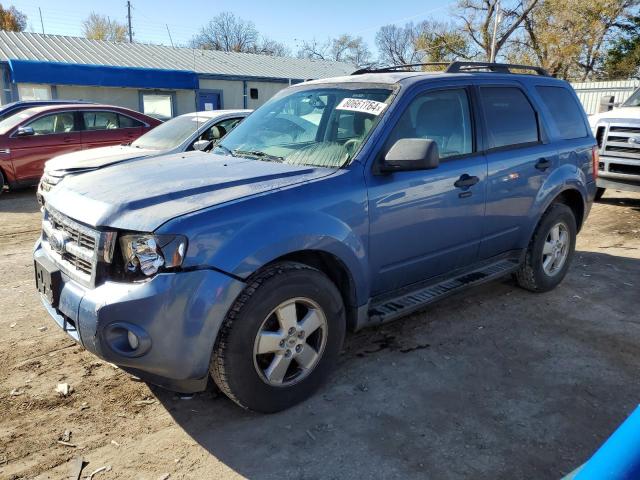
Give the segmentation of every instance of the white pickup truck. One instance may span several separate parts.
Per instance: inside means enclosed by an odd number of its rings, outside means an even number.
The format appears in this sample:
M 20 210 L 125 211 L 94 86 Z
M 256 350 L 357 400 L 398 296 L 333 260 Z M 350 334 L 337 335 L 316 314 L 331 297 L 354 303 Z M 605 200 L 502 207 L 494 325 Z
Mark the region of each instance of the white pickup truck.
M 638 89 L 623 103 L 612 110 L 592 115 L 589 119 L 593 133 L 598 143 L 600 156 L 597 184 L 598 188 L 596 200 L 602 196 L 606 188 L 613 188 L 626 191 L 640 191 L 640 89 Z

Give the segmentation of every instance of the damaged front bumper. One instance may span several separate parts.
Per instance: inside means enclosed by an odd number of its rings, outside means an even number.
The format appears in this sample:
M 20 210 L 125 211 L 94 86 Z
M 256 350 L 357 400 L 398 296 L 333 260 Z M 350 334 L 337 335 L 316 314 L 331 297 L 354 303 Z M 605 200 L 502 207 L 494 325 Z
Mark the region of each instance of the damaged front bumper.
M 108 282 L 91 289 L 80 285 L 62 273 L 57 304 L 53 307 L 46 295 L 41 295 L 43 303 L 49 314 L 68 335 L 98 357 L 115 364 L 147 381 L 172 390 L 188 393 L 203 390 L 208 380 L 209 362 L 219 328 L 234 300 L 244 287 L 244 283 L 220 272 L 208 269 L 183 272 L 161 273 L 146 281 L 138 283 L 126 283 Z M 51 262 L 39 240 L 34 249 L 34 261 Z

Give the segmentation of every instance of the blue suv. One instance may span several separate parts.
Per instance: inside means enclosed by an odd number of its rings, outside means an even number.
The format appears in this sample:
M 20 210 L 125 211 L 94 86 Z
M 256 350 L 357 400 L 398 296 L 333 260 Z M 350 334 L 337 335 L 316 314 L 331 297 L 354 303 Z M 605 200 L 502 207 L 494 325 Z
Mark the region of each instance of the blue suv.
M 574 254 L 576 235 L 586 219 L 596 191 L 597 149 L 585 114 L 570 86 L 538 68 L 499 64 L 455 62 L 439 73 L 413 71 L 411 65 L 356 73 L 350 76 L 308 82 L 284 89 L 221 140 L 212 153 L 191 152 L 121 164 L 70 178 L 52 190 L 44 210 L 41 236 L 34 251 L 37 288 L 50 315 L 73 338 L 91 352 L 152 383 L 185 393 L 203 390 L 211 376 L 220 389 L 240 406 L 260 412 L 280 411 L 310 396 L 328 376 L 338 357 L 346 331 L 393 320 L 467 287 L 512 274 L 520 286 L 535 292 L 546 292 L 562 282 Z

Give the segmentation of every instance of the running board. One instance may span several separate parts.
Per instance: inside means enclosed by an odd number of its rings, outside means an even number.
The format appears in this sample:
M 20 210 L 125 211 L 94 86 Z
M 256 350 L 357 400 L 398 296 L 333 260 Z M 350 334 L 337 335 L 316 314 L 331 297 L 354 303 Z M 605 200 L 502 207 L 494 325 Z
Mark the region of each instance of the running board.
M 518 260 L 505 259 L 479 269 L 433 284 L 415 289 L 402 294 L 373 303 L 369 310 L 368 324 L 384 323 L 409 314 L 421 309 L 429 304 L 470 287 L 494 280 L 514 271 L 519 267 Z

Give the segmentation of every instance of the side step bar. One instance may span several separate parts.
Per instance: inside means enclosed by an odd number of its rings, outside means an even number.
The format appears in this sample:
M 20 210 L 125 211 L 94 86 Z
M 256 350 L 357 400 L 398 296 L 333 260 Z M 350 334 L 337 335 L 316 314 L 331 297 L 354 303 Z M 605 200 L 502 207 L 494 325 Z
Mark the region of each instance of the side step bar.
M 513 259 L 504 259 L 473 271 L 433 284 L 422 286 L 394 297 L 385 299 L 372 303 L 369 312 L 368 324 L 384 323 L 409 314 L 421 309 L 431 303 L 472 286 L 481 284 L 504 276 L 518 269 L 519 265 L 518 261 Z

